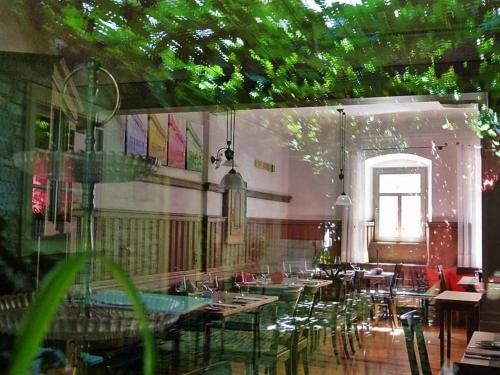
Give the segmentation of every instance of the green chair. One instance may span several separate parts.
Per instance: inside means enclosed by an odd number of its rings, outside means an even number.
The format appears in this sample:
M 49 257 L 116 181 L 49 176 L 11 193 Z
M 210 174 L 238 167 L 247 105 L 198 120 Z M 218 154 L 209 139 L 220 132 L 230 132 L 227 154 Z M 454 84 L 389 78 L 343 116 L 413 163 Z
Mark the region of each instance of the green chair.
M 287 288 L 281 291 L 277 302 L 263 307 L 260 314 L 258 350 L 254 344 L 254 333 L 249 330 L 238 330 L 236 322 L 242 318 L 234 317 L 230 329 L 225 329 L 229 321 L 224 325 L 210 328 L 220 330 L 220 334 L 211 338 L 211 360 L 245 363 L 246 373 L 251 374 L 257 374 L 260 367 L 264 367 L 267 374 L 274 374 L 277 370 L 278 363 L 285 363 L 287 375 L 292 372 L 291 353 L 295 327 L 284 323 L 293 320 L 296 313 L 298 302 L 301 296 L 303 287 Z
M 230 362 L 226 361 L 222 361 L 212 364 L 196 369 L 184 374 L 185 375 L 232 375 L 232 368 Z
M 375 319 L 378 319 L 379 311 L 380 307 L 384 307 L 390 320 L 391 325 L 391 329 L 394 329 L 394 326 L 397 325 L 396 302 L 397 283 L 401 279 L 402 267 L 402 263 L 395 265 L 394 271 L 393 275 L 391 279 L 390 285 L 388 290 L 384 290 L 374 291 L 372 295 L 372 302 L 374 310 Z
M 405 337 L 405 341 L 412 375 L 432 375 L 427 351 L 421 323 L 421 318 L 419 313 L 417 310 L 413 310 L 402 315 L 400 317 Z M 419 354 L 420 364 L 417 360 L 414 347 L 414 340 L 416 340 Z
M 329 335 L 331 339 L 333 351 L 338 365 L 340 362 L 338 346 L 338 341 L 341 340 L 344 356 L 348 359 L 350 358 L 347 343 L 346 304 L 346 299 L 349 280 L 341 277 L 333 279 L 332 288 L 333 292 L 331 296 L 335 300 L 330 300 L 324 295 L 325 298 L 317 303 L 314 313 L 314 341 L 319 347 L 320 333 L 324 332 L 324 340 Z

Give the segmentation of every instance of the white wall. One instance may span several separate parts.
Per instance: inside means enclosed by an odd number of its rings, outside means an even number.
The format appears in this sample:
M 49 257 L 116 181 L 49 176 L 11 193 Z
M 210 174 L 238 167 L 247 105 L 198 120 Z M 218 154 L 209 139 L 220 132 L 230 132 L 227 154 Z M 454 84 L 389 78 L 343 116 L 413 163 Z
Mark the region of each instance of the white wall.
M 311 164 L 302 160 L 303 154 L 290 150 L 287 143 L 290 135 L 279 131 L 281 125 L 272 127 L 276 120 L 268 121 L 271 116 L 277 117 L 274 109 L 266 118 L 266 110 L 253 111 L 238 111 L 236 121 L 236 169 L 248 183 L 248 189 L 292 196 L 290 203 L 249 198 L 247 204 L 247 217 L 303 219 L 340 219 L 340 211 L 332 205 L 342 189 L 338 176 L 338 122 L 333 111 L 328 111 L 329 118 L 323 115 L 319 116 L 323 133 L 320 141 L 320 147 L 331 150 L 333 170 L 324 170 L 316 174 Z M 349 148 L 373 148 L 379 151 L 366 151 L 366 157 L 397 152 L 389 148 L 398 147 L 426 147 L 448 143 L 447 147 L 440 151 L 428 148 L 412 148 L 403 151 L 432 160 L 432 220 L 456 220 L 456 142 L 474 142 L 474 137 L 466 125 L 466 119 L 476 114 L 474 109 L 445 109 L 433 108 L 418 112 L 403 112 L 349 115 L 349 107 L 346 107 L 348 122 L 347 144 Z M 201 195 L 200 191 L 142 183 L 128 183 L 97 187 L 96 207 L 121 208 L 192 214 L 201 214 Z M 218 149 L 225 146 L 226 132 L 226 118 L 223 114 L 210 114 L 209 154 L 214 156 Z M 106 127 L 104 143 L 106 150 L 123 151 L 123 130 L 115 120 Z M 201 182 L 201 173 L 161 166 L 159 174 L 188 180 Z M 222 215 L 222 197 L 220 193 L 208 192 L 207 211 L 208 215 Z M 208 181 L 218 184 L 231 167 L 222 166 L 217 170 L 211 163 L 208 168 Z M 272 173 L 255 167 L 254 163 L 256 159 L 274 164 L 277 171 Z M 203 113 L 181 113 L 178 117 L 199 123 L 203 122 Z M 443 129 L 444 124 L 454 129 L 450 130 Z
M 252 119 L 258 123 L 248 121 L 248 111 L 238 111 L 236 117 L 235 156 L 236 169 L 247 183 L 247 189 L 256 191 L 287 195 L 289 187 L 288 179 L 289 173 L 289 148 L 283 139 L 261 125 L 257 119 Z M 287 203 L 251 198 L 247 199 L 247 216 L 262 218 L 287 218 Z M 222 114 L 210 115 L 210 154 L 215 156 L 218 149 L 226 145 L 226 115 Z M 220 166 L 217 170 L 213 165 L 209 165 L 208 181 L 213 183 L 218 184 L 226 173 L 230 170 L 229 166 Z M 255 159 L 276 165 L 274 173 L 255 167 Z M 218 201 L 212 202 L 214 195 L 209 195 L 209 210 L 215 210 L 215 205 Z
M 200 215 L 201 209 L 201 193 L 197 190 L 181 188 L 141 182 L 128 182 L 124 183 L 113 183 L 99 184 L 96 186 L 95 203 L 96 208 L 164 213 L 174 213 Z
M 258 124 L 251 124 L 245 121 L 245 115 L 237 112 L 236 122 L 235 155 L 236 170 L 241 173 L 248 185 L 248 189 L 280 194 L 288 194 L 288 161 L 289 153 L 288 146 L 272 132 Z M 226 145 L 226 119 L 225 114 L 210 115 L 210 153 L 215 156 L 218 149 Z M 214 183 L 219 183 L 225 174 L 229 171 L 230 167 L 221 166 L 218 170 L 210 167 L 208 181 Z M 254 163 L 256 159 L 275 165 L 275 172 L 271 172 L 255 167 Z
M 96 208 L 133 210 L 140 211 L 186 214 L 201 214 L 202 207 L 201 192 L 197 190 L 174 187 L 142 182 L 126 182 L 122 183 L 104 183 L 96 185 L 95 204 Z M 120 153 L 124 152 L 125 132 L 125 125 L 120 117 L 116 117 L 105 126 L 104 131 L 103 149 L 107 152 L 115 152 Z M 156 174 L 196 182 L 202 182 L 201 172 L 192 171 L 164 166 L 161 166 Z M 198 112 L 176 113 L 176 119 L 182 121 L 187 120 L 199 124 L 203 124 L 203 112 Z M 161 113 L 156 115 L 165 130 L 167 126 L 167 113 Z
M 477 138 L 468 127 L 467 120 L 474 117 L 477 112 L 475 108 L 444 108 L 439 104 L 418 105 L 425 110 L 419 111 L 408 105 L 399 112 L 397 104 L 379 106 L 346 106 L 347 120 L 347 132 L 346 141 L 348 149 L 376 149 L 364 152 L 367 158 L 388 153 L 398 153 L 393 148 L 411 148 L 400 151 L 421 156 L 432 161 L 432 220 L 437 221 L 447 220 L 455 221 L 457 205 L 456 199 L 457 189 L 457 142 L 477 142 Z M 293 197 L 288 209 L 288 217 L 292 219 L 318 219 L 329 217 L 340 218 L 338 207 L 331 210 L 334 200 L 341 192 L 341 185 L 338 179 L 338 159 L 336 152 L 332 152 L 331 162 L 334 166 L 334 172 L 323 171 L 320 175 L 315 175 L 310 164 L 301 160 L 302 154 L 294 153 L 289 162 L 289 194 Z M 333 113 L 329 119 L 325 117 L 325 113 L 318 114 L 317 110 L 310 110 L 308 121 L 317 121 L 323 133 L 319 146 L 326 150 L 330 147 L 338 150 L 338 120 Z M 448 143 L 441 151 L 426 147 Z M 370 111 L 377 114 L 369 115 L 362 114 Z M 345 191 L 349 194 L 348 186 Z
M 335 200 L 342 190 L 338 177 L 338 171 L 329 171 L 323 170 L 320 174 L 315 173 L 311 164 L 300 159 L 301 155 L 295 152 L 289 161 L 290 168 L 289 179 L 289 194 L 293 197 L 288 207 L 288 218 L 293 219 L 311 219 L 340 218 L 341 214 L 338 208 L 334 206 Z
M 245 118 L 237 116 L 236 135 L 236 163 L 240 166 L 235 169 L 241 173 L 248 184 L 248 189 L 286 195 L 288 191 L 288 148 L 284 146 L 282 140 L 276 138 L 275 134 L 262 127 L 245 123 Z M 126 183 L 100 184 L 96 186 L 95 208 L 118 209 L 158 212 L 168 212 L 184 214 L 202 214 L 202 193 L 197 190 L 173 187 L 141 182 L 128 182 Z M 287 203 L 250 198 L 247 202 L 247 216 L 263 218 L 287 218 Z M 125 139 L 125 127 L 118 117 L 105 126 L 103 148 L 109 152 L 123 152 Z M 210 154 L 214 155 L 219 148 L 225 146 L 226 121 L 225 116 L 210 115 Z M 202 173 L 162 166 L 157 174 L 190 181 L 202 182 Z M 207 215 L 222 215 L 222 194 L 214 192 L 207 192 Z M 208 173 L 208 181 L 218 184 L 230 168 L 222 165 L 218 170 L 210 163 Z M 194 123 L 203 123 L 203 113 L 176 113 L 177 119 L 188 120 Z M 255 159 L 275 164 L 276 172 L 270 172 L 254 167 Z M 157 114 L 158 118 L 162 124 L 167 122 L 167 114 Z
M 472 142 L 477 143 L 478 139 L 468 127 L 465 120 L 475 115 L 475 109 L 450 109 L 449 110 L 407 114 L 400 114 L 396 116 L 382 116 L 372 121 L 373 127 L 362 135 L 358 141 L 361 148 L 379 148 L 380 150 L 366 151 L 366 158 L 391 153 L 398 153 L 393 148 L 403 147 L 402 152 L 417 155 L 432 161 L 431 185 L 432 221 L 456 221 L 457 200 L 457 143 L 467 143 Z M 367 117 L 359 117 L 357 120 L 358 124 L 366 124 Z M 447 122 L 452 125 L 452 129 L 444 129 L 443 125 Z M 440 145 L 444 145 L 445 143 L 449 144 L 441 150 L 436 148 Z

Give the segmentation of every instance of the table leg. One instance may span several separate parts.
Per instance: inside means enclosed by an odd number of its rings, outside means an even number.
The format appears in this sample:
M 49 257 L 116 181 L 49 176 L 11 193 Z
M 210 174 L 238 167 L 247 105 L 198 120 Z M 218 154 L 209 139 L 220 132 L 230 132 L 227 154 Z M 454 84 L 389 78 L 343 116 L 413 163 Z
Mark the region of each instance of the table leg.
M 470 340 L 474 331 L 474 330 L 478 330 L 478 323 L 477 325 L 478 319 L 477 308 L 476 306 L 472 306 L 466 310 L 466 326 L 467 342 L 468 344 Z
M 224 339 L 225 323 L 225 319 L 222 319 L 221 326 L 221 332 L 220 349 L 220 353 L 221 355 L 224 354 Z
M 451 353 L 451 341 L 452 321 L 452 310 L 448 309 L 447 314 L 447 323 L 446 321 L 447 329 L 447 365 L 451 364 L 450 363 Z
M 439 311 L 440 332 L 439 336 L 440 342 L 440 367 L 442 367 L 444 362 L 444 333 L 445 317 L 445 313 L 444 309 L 442 305 L 440 305 L 439 307 L 438 305 Z
M 423 298 L 425 299 L 422 299 L 422 305 L 423 309 L 424 321 L 426 324 L 429 324 L 429 301 L 427 298 Z
M 205 364 L 209 364 L 210 358 L 210 324 L 211 323 L 207 322 L 205 324 L 205 331 L 204 350 L 204 360 Z

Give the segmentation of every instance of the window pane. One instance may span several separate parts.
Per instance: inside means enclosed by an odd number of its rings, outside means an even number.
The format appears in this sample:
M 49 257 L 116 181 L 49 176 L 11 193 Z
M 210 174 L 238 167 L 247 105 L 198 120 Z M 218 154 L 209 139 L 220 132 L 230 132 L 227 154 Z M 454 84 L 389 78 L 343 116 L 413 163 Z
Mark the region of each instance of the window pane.
M 379 196 L 379 226 L 378 231 L 379 235 L 379 239 L 395 239 L 398 235 L 398 196 Z
M 411 240 L 420 239 L 422 234 L 421 217 L 421 196 L 401 196 L 401 232 L 402 240 Z
M 379 178 L 379 193 L 421 193 L 421 174 L 380 174 Z

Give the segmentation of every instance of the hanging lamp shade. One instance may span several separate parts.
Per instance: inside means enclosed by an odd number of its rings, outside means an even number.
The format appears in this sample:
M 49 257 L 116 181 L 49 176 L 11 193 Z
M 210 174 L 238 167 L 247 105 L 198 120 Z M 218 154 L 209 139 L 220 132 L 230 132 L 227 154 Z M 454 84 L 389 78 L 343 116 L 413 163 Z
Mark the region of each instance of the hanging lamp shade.
M 335 205 L 342 206 L 348 206 L 352 204 L 351 198 L 344 192 L 342 192 L 338 197 L 335 203 Z
M 340 153 L 339 157 L 340 161 L 340 170 L 339 179 L 342 183 L 342 187 L 343 191 L 336 200 L 335 205 L 344 206 L 348 206 L 352 204 L 350 197 L 345 193 L 345 178 L 344 174 L 345 160 L 345 129 L 344 118 L 345 114 L 344 110 L 341 108 L 336 110 L 339 112 L 340 137 L 339 135 L 340 145 Z
M 242 190 L 246 189 L 246 183 L 243 179 L 240 173 L 236 172 L 236 171 L 233 167 L 222 179 L 220 184 L 223 189 L 226 190 Z

